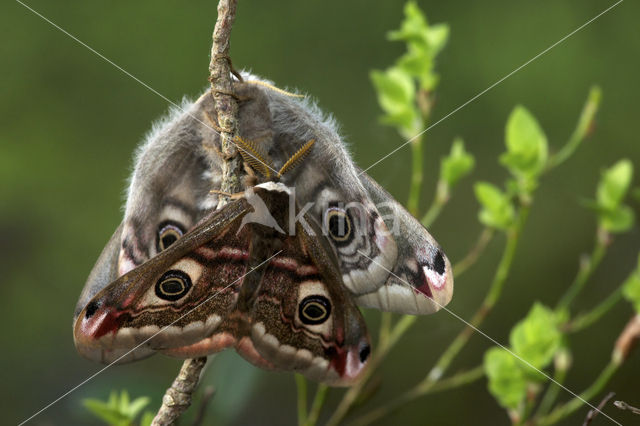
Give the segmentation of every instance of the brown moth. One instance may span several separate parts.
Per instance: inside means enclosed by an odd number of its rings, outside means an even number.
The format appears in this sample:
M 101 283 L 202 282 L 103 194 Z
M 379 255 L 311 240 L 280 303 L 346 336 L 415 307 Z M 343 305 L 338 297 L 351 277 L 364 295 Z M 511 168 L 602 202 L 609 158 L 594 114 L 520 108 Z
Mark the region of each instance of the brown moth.
M 245 196 L 216 211 L 164 251 L 125 274 L 99 292 L 80 313 L 74 328 L 76 344 L 83 355 L 105 361 L 115 360 L 140 345 L 132 354 L 143 356 L 156 351 L 183 358 L 197 357 L 233 347 L 250 362 L 263 368 L 297 371 L 312 379 L 336 385 L 350 384 L 364 368 L 370 352 L 370 345 L 363 318 L 341 280 L 335 256 L 312 218 L 306 217 L 310 231 L 298 222 L 290 233 L 283 232 L 289 217 L 289 188 L 282 184 L 269 182 L 247 190 Z M 264 203 L 269 210 L 259 211 L 257 203 Z M 276 226 L 263 224 L 267 219 L 275 220 Z M 261 216 L 247 220 L 252 212 Z
M 274 88 L 271 84 L 244 73 L 245 82 L 236 82 L 234 87 L 240 102 L 238 144 L 246 161 L 245 187 L 277 179 L 288 191 L 290 216 L 286 227 L 280 221 L 281 231 L 301 225 L 307 238 L 318 240 L 314 247 L 323 247 L 331 263 L 319 265 L 313 259 L 291 257 L 301 264 L 306 263 L 320 270 L 331 269 L 340 279 L 321 278 L 322 285 L 339 295 L 331 302 L 333 311 L 341 318 L 343 331 L 361 321 L 358 310 L 351 308 L 354 304 L 407 314 L 428 314 L 436 311 L 448 303 L 452 296 L 453 282 L 450 263 L 436 242 L 421 224 L 372 179 L 353 164 L 333 120 L 325 116 L 313 103 Z M 98 338 L 88 338 L 81 324 L 88 309 L 98 306 L 93 302 L 111 300 L 110 292 L 131 297 L 133 288 L 143 281 L 151 288 L 165 271 L 160 262 L 178 262 L 186 254 L 174 248 L 188 249 L 184 240 L 194 241 L 192 235 L 204 233 L 204 224 L 227 209 L 215 212 L 220 181 L 220 159 L 212 153 L 219 149 L 219 137 L 213 130 L 215 113 L 211 96 L 208 91 L 194 103 L 188 103 L 157 125 L 139 150 L 129 190 L 124 219 L 103 251 L 86 283 L 75 312 L 75 339 L 78 350 L 85 356 L 98 361 L 110 362 L 127 352 L 161 323 L 129 325 L 130 340 L 117 338 L 121 324 Z M 354 376 L 355 366 L 341 377 L 339 368 L 324 376 L 306 371 L 293 361 L 289 365 L 281 360 L 291 358 L 291 351 L 303 349 L 302 343 L 283 350 L 276 344 L 268 354 L 253 342 L 255 353 L 240 344 L 247 341 L 246 329 L 254 317 L 238 311 L 237 296 L 226 299 L 226 308 L 215 312 L 221 322 L 203 323 L 202 330 L 181 320 L 164 339 L 158 335 L 119 361 L 138 359 L 158 351 L 181 357 L 214 352 L 233 345 L 251 361 L 261 366 L 299 371 L 315 379 L 332 383 L 348 383 Z M 288 331 L 290 340 L 297 330 L 291 321 L 271 310 L 262 320 L 266 335 L 276 336 L 279 343 Z M 293 280 L 278 291 L 280 306 L 287 306 L 296 301 L 297 281 Z M 251 300 L 258 301 L 273 289 L 272 278 L 266 277 L 251 293 Z M 164 301 L 165 309 L 184 314 L 186 308 L 178 302 Z M 225 336 L 226 342 L 197 346 L 199 341 L 214 336 Z M 209 278 L 209 292 L 215 291 L 217 275 L 204 266 Z M 266 203 L 266 208 L 273 215 L 281 206 Z M 188 248 L 192 251 L 202 250 L 192 242 Z M 288 169 L 284 175 L 278 177 L 278 169 Z M 345 352 L 356 354 L 357 345 Z M 306 146 L 305 156 L 296 156 Z M 362 330 L 352 335 L 367 336 Z M 257 257 L 265 261 L 266 252 Z M 365 341 L 353 338 L 349 343 Z

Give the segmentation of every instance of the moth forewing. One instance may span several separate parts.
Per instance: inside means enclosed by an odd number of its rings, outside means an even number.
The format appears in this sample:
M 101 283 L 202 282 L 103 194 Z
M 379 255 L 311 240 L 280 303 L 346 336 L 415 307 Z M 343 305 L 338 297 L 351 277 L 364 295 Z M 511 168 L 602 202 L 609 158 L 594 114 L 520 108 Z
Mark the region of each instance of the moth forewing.
M 229 292 L 224 293 L 223 286 L 231 284 L 244 272 L 242 246 L 237 252 L 222 249 L 229 239 L 240 248 L 242 236 L 236 237 L 233 232 L 249 209 L 245 199 L 239 199 L 214 212 L 169 248 L 118 278 L 95 295 L 85 306 L 76 318 L 74 329 L 74 341 L 80 353 L 102 363 L 114 360 L 107 354 L 119 352 L 123 349 L 130 349 L 139 344 L 149 347 L 161 348 L 182 346 L 204 337 L 199 334 L 211 333 L 211 328 L 220 320 L 203 313 L 205 306 L 200 310 L 197 305 L 208 298 L 208 290 L 220 291 L 223 296 L 217 296 L 216 306 L 225 311 L 226 306 L 217 302 L 223 298 L 229 305 L 231 298 L 235 304 L 235 296 L 229 293 L 235 290 L 232 284 Z M 225 277 L 224 282 L 215 286 L 204 272 L 207 267 L 212 268 Z M 189 324 L 201 322 L 201 328 L 196 325 L 187 329 Z M 96 348 L 103 348 L 103 353 L 96 352 Z M 176 298 L 182 291 L 184 297 Z M 207 244 L 222 247 L 211 248 Z M 238 260 L 241 265 L 235 266 Z M 227 263 L 220 263 L 221 259 Z
M 365 173 L 360 173 L 360 179 L 372 200 L 382 208 L 383 217 L 389 229 L 395 230 L 394 236 L 398 247 L 398 258 L 385 285 L 376 291 L 360 296 L 356 300 L 359 305 L 400 313 L 420 315 L 436 312 L 449 303 L 453 294 L 453 275 L 450 262 L 438 243 L 418 221 L 382 187 Z

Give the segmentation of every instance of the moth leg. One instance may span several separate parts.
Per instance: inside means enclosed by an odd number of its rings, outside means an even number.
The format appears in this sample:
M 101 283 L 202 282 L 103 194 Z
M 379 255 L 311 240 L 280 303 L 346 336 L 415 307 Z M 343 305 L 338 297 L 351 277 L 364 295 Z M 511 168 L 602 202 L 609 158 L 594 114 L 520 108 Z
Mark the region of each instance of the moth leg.
M 214 129 L 220 133 L 224 132 L 228 133 L 232 133 L 232 130 L 221 127 L 217 124 L 217 119 L 214 120 L 211 116 L 208 111 L 204 110 L 205 117 L 209 123 Z
M 228 62 L 230 69 L 231 73 L 238 79 L 238 81 L 242 82 L 244 81 L 241 75 L 237 72 L 233 66 L 232 60 L 228 54 L 220 53 L 219 53 L 214 56 L 214 60 L 223 59 L 224 59 Z M 209 81 L 212 82 L 212 77 L 209 77 Z
M 213 189 L 211 189 L 208 193 L 222 195 L 230 198 L 231 199 L 239 199 L 243 197 L 244 195 L 244 191 L 235 193 L 230 193 L 219 190 Z

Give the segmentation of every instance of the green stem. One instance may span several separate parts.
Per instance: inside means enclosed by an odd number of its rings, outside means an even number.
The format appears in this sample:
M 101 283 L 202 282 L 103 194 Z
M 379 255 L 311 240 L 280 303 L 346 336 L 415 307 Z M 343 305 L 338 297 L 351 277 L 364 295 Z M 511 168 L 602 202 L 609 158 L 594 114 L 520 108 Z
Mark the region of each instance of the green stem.
M 407 203 L 407 209 L 412 215 L 417 216 L 419 209 L 419 202 L 423 179 L 423 160 L 422 137 L 418 137 L 411 142 L 412 160 L 412 171 L 408 202 Z
M 534 385 L 534 386 L 527 390 L 526 400 L 524 405 L 518 410 L 517 417 L 513 422 L 515 426 L 519 426 L 525 424 L 526 419 L 528 418 L 530 414 L 533 410 L 535 406 L 539 392 L 539 388 L 538 385 Z
M 600 374 L 594 383 L 577 397 L 562 405 L 554 410 L 548 415 L 539 419 L 535 424 L 541 426 L 554 424 L 571 414 L 584 405 L 584 401 L 588 401 L 597 395 L 604 388 L 620 366 L 620 363 L 611 361 Z
M 453 265 L 453 269 L 454 277 L 457 278 L 465 272 L 470 267 L 475 263 L 486 248 L 488 244 L 492 239 L 495 233 L 494 229 L 492 228 L 485 227 L 481 233 L 478 239 L 473 247 L 465 257 Z
M 558 303 L 555 310 L 564 310 L 568 309 L 570 305 L 575 298 L 582 290 L 588 280 L 600 263 L 606 253 L 610 240 L 610 234 L 606 231 L 602 229 L 598 229 L 596 237 L 596 241 L 591 256 L 581 263 L 579 270 L 573 282 L 565 294 Z
M 349 411 L 377 367 L 387 355 L 401 337 L 415 323 L 417 316 L 403 315 L 396 323 L 393 328 L 389 333 L 385 341 L 381 341 L 368 362 L 367 368 L 358 382 L 346 391 L 340 403 L 327 423 L 327 425 L 336 425 L 342 421 Z
M 483 302 L 472 318 L 469 324 L 459 334 L 441 356 L 438 361 L 421 383 L 421 387 L 428 388 L 442 376 L 455 358 L 468 341 L 476 328 L 478 328 L 495 305 L 502 292 L 511 267 L 518 243 L 521 231 L 529 212 L 530 207 L 526 206 L 522 206 L 519 213 L 519 217 L 515 225 L 507 234 L 507 241 L 492 283 L 488 292 Z
M 298 426 L 304 426 L 307 422 L 307 381 L 303 376 L 299 374 L 294 374 L 295 379 L 297 391 L 297 406 Z
M 367 425 L 377 420 L 386 416 L 405 404 L 419 397 L 467 385 L 476 381 L 484 376 L 484 367 L 481 365 L 474 368 L 457 374 L 441 381 L 435 384 L 427 390 L 420 389 L 416 386 L 390 402 L 370 411 L 353 422 L 353 425 L 362 426 Z
M 305 424 L 305 426 L 316 426 L 318 419 L 326 398 L 329 388 L 327 385 L 319 384 L 317 388 L 315 396 Z
M 501 293 L 512 263 L 521 231 L 529 212 L 529 206 L 521 206 L 518 219 L 513 227 L 507 234 L 507 242 L 493 281 L 483 303 L 470 322 L 471 326 L 465 327 L 442 355 L 426 377 L 414 387 L 397 398 L 362 417 L 356 424 L 367 424 L 392 412 L 407 402 L 432 392 L 436 385 L 451 363 L 468 341 L 474 330 L 479 326 L 495 304 Z M 389 347 L 393 344 L 415 320 L 415 317 L 404 316 L 396 325 L 389 341 Z
M 539 418 L 547 414 L 552 409 L 561 388 L 558 384 L 563 384 L 565 380 L 571 364 L 571 354 L 568 349 L 565 348 L 557 353 L 555 359 L 554 379 L 555 383 L 549 383 L 548 387 L 536 412 L 535 417 Z
M 601 98 L 601 91 L 599 87 L 593 86 L 590 90 L 587 100 L 579 117 L 577 125 L 565 146 L 554 155 L 549 158 L 547 169 L 554 168 L 566 161 L 576 150 L 587 135 L 591 127 L 594 118 L 599 106 Z
M 421 222 L 425 228 L 429 228 L 440 214 L 442 209 L 446 204 L 449 200 L 449 188 L 446 182 L 441 179 L 437 182 L 436 188 L 436 192 L 433 200 L 428 210 L 425 214 L 421 220 Z
M 603 301 L 589 312 L 577 317 L 567 325 L 567 332 L 577 332 L 589 327 L 596 322 L 609 311 L 622 299 L 623 293 L 623 286 L 620 286 Z
M 391 327 L 392 314 L 389 312 L 382 312 L 381 314 L 380 325 L 378 345 L 381 346 L 385 346 L 387 343 L 389 338 Z

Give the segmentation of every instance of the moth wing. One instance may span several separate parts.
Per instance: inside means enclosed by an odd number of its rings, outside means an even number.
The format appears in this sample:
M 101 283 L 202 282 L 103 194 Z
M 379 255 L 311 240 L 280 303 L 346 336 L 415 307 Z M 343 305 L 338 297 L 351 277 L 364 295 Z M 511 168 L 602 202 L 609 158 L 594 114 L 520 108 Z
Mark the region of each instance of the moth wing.
M 437 242 L 416 218 L 415 218 L 370 176 L 363 172 L 359 176 L 370 197 L 380 210 L 387 227 L 395 239 L 398 249 L 398 257 L 386 282 L 376 291 L 356 297 L 356 303 L 361 306 L 370 307 L 398 313 L 420 315 L 433 313 L 447 305 L 453 296 L 453 276 L 450 262 Z
M 302 225 L 298 225 L 295 236 L 283 236 L 282 252 L 271 261 L 267 269 L 249 315 L 251 344 L 247 355 L 246 350 L 239 351 L 252 362 L 252 348 L 260 355 L 257 364 L 263 365 L 265 360 L 273 369 L 295 371 L 311 379 L 337 386 L 349 385 L 355 381 L 366 365 L 370 352 L 370 342 L 363 317 L 342 281 L 335 257 L 321 235 L 309 235 Z
M 267 88 L 261 88 L 267 99 L 273 125 L 272 145 L 268 153 L 273 160 L 276 168 L 280 167 L 308 141 L 315 140 L 303 164 L 281 177 L 282 182 L 295 189 L 296 200 L 303 209 L 308 202 L 311 206 L 307 211 L 320 225 L 324 234 L 329 240 L 337 258 L 343 282 L 355 296 L 374 291 L 386 281 L 391 268 L 395 263 L 397 252 L 395 242 L 386 230 L 386 226 L 357 176 L 357 171 L 339 134 L 334 120 L 322 113 L 318 107 L 307 99 L 298 99 Z M 347 222 L 343 228 L 350 232 L 337 236 L 332 232 L 337 214 Z M 248 76 L 245 81 L 255 77 Z
M 116 229 L 101 253 L 88 277 L 75 308 L 73 321 L 75 321 L 82 310 L 95 295 L 118 277 L 118 261 L 123 224 L 121 223 Z
M 242 217 L 246 214 L 249 207 L 245 199 L 239 199 L 212 213 L 190 232 L 186 234 L 167 249 L 117 279 L 96 294 L 79 313 L 74 325 L 74 341 L 79 352 L 86 357 L 100 362 L 131 361 L 150 354 L 152 350 L 161 350 L 193 344 L 212 334 L 228 314 L 233 310 L 242 278 L 247 272 L 247 265 L 250 237 L 248 229 L 238 231 Z
M 192 228 L 205 216 L 217 207 L 218 199 L 215 193 L 210 193 L 210 189 L 220 189 L 221 159 L 211 152 L 219 149 L 219 138 L 210 121 L 216 115 L 212 97 L 208 89 L 200 98 L 193 102 L 184 101 L 180 108 L 174 108 L 164 117 L 155 123 L 136 153 L 135 165 L 128 191 L 123 221 L 111 237 L 94 266 L 83 288 L 74 313 L 74 322 L 81 311 L 97 293 L 120 276 L 140 265 Z M 244 139 L 269 141 L 271 137 L 271 124 L 265 96 L 253 86 L 238 85 L 238 95 L 243 99 L 239 111 L 239 131 Z
M 156 124 L 138 150 L 127 196 L 118 267 L 121 275 L 136 267 L 162 250 L 173 241 L 185 233 L 210 211 L 217 207 L 219 197 L 210 189 L 220 189 L 222 159 L 218 154 L 221 148 L 215 121 L 216 113 L 211 93 L 208 89 L 199 99 L 192 103 L 185 102 L 181 108 L 172 110 L 168 117 Z M 271 121 L 264 97 L 253 87 L 239 86 L 237 95 L 243 99 L 238 112 L 240 134 L 244 139 L 267 141 L 271 139 Z

